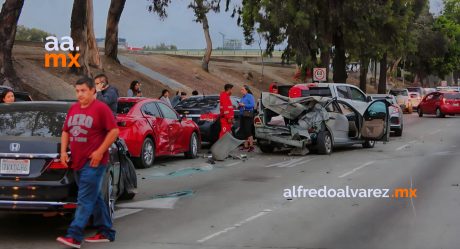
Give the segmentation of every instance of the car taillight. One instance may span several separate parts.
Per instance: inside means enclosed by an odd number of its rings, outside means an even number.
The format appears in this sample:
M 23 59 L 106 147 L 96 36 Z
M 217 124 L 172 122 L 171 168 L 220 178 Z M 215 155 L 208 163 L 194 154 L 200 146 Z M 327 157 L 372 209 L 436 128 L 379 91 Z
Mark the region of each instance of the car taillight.
M 73 203 L 67 203 L 69 204 L 64 204 L 63 207 L 65 209 L 75 209 L 77 208 L 77 204 Z
M 131 126 L 136 122 L 133 120 L 121 120 L 123 121 L 118 121 L 117 124 L 119 127 L 127 127 Z
M 200 120 L 203 121 L 207 121 L 212 122 L 217 120 L 219 116 L 219 114 L 215 113 L 205 113 L 200 115 Z
M 399 113 L 399 108 L 395 106 L 391 106 L 390 110 L 391 108 L 391 114 L 394 114 Z
M 257 126 L 262 126 L 263 125 L 262 120 L 259 116 L 256 116 L 254 119 L 254 125 Z
M 68 169 L 68 167 L 62 164 L 60 160 L 58 159 L 54 159 L 49 165 L 47 169 L 50 170 L 59 170 Z

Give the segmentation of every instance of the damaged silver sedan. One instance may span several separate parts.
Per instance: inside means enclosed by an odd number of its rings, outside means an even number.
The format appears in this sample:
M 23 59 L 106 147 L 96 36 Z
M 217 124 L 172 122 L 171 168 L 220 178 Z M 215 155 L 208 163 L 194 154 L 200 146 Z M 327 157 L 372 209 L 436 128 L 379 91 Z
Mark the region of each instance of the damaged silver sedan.
M 270 93 L 263 93 L 259 105 L 259 114 L 254 118 L 255 130 L 255 136 L 262 152 L 270 153 L 277 149 L 287 148 L 291 149 L 291 153 L 304 155 L 311 151 L 315 151 L 320 154 L 330 154 L 335 147 L 359 144 L 366 148 L 373 148 L 376 141 L 388 141 L 390 132 L 389 125 L 389 113 L 388 108 L 391 104 L 384 100 L 377 100 L 369 103 L 363 114 L 347 103 L 336 98 L 314 97 L 290 98 Z

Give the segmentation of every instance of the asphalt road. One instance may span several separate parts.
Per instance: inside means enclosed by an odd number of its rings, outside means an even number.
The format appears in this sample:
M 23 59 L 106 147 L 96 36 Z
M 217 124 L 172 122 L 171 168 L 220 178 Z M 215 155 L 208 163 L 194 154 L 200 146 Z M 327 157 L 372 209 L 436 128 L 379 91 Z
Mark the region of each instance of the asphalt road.
M 138 196 L 131 202 L 118 203 L 115 225 L 118 234 L 116 242 L 101 244 L 84 244 L 83 248 L 139 249 L 144 248 L 166 249 L 265 248 L 457 248 L 460 243 L 460 132 L 460 116 L 441 119 L 429 117 L 420 118 L 413 114 L 405 116 L 405 129 L 402 137 L 391 137 L 389 144 L 377 143 L 374 149 L 364 149 L 359 146 L 337 150 L 331 156 L 309 155 L 302 157 L 289 157 L 285 152 L 267 155 L 257 152 L 248 154 L 248 161 L 230 160 L 212 165 L 206 163 L 206 159 L 185 160 L 180 157 L 159 160 L 154 168 L 138 171 L 140 188 Z M 1 213 L 0 218 L 0 248 L 36 249 L 63 248 L 54 241 L 57 236 L 64 234 L 68 223 L 62 219 Z M 301 185 L 305 188 L 372 188 L 417 188 L 416 198 L 294 198 L 289 200 L 283 196 L 284 189 Z M 95 231 L 88 230 L 88 236 Z

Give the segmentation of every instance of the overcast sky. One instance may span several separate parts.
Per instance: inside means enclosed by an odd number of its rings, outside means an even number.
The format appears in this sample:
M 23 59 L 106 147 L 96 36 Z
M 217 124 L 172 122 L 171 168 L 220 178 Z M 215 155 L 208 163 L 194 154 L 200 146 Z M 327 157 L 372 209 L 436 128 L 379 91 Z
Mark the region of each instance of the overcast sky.
M 193 21 L 194 17 L 192 11 L 186 8 L 190 0 L 174 0 L 168 11 L 168 18 L 163 21 L 160 20 L 157 15 L 149 13 L 147 10 L 148 0 L 127 0 L 124 11 L 121 17 L 119 29 L 119 37 L 126 38 L 131 46 L 156 45 L 162 42 L 175 45 L 182 49 L 195 49 L 204 48 L 205 41 L 201 24 L 197 23 Z M 26 0 L 19 20 L 19 24 L 44 30 L 60 37 L 70 35 L 70 18 L 73 0 Z M 219 32 L 225 33 L 227 39 L 239 39 L 243 40 L 243 33 L 241 28 L 236 25 L 236 18 L 230 18 L 231 13 L 223 11 L 217 15 L 213 13 L 208 16 L 210 27 L 210 31 L 213 42 L 213 47 L 221 46 L 222 42 L 222 37 Z M 94 0 L 95 26 L 95 31 L 96 37 L 104 37 L 108 9 L 110 4 L 110 0 Z M 442 8 L 442 0 L 430 0 L 431 12 L 439 12 Z M 257 44 L 250 47 L 245 45 L 244 48 L 257 48 Z M 0 0 L 2 5 L 5 0 Z

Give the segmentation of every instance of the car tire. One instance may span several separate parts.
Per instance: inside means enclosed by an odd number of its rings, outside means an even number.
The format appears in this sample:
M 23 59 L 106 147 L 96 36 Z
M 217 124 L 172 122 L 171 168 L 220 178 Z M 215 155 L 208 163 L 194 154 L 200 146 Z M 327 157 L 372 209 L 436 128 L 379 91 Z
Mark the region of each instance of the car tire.
M 395 130 L 395 136 L 399 137 L 402 136 L 403 128 L 403 126 L 401 126 L 401 128 Z
M 149 168 L 154 165 L 155 157 L 155 145 L 152 140 L 151 138 L 147 137 L 144 141 L 142 147 L 140 157 L 136 158 L 136 164 L 137 168 L 146 169 L 144 168 Z
M 421 108 L 418 108 L 417 113 L 418 111 L 418 116 L 421 117 L 423 117 L 424 113 L 423 115 L 423 112 Z
M 436 117 L 439 118 L 443 118 L 446 116 L 441 112 L 440 108 L 437 108 L 436 111 Z
M 316 146 L 318 153 L 324 155 L 328 155 L 332 153 L 333 143 L 332 137 L 329 131 L 325 130 L 318 133 L 317 142 L 317 146 Z
M 364 140 L 366 141 L 362 144 L 363 148 L 374 148 L 375 144 L 375 140 Z
M 264 153 L 273 153 L 273 152 L 275 148 L 276 147 L 274 147 L 270 145 L 259 145 L 260 150 Z
M 186 158 L 191 159 L 197 158 L 198 155 L 199 143 L 198 137 L 196 132 L 193 132 L 190 138 L 189 143 L 189 151 L 188 151 L 184 153 Z
M 115 208 L 116 198 L 116 194 L 114 191 L 113 181 L 113 177 L 111 173 L 107 172 L 106 178 L 104 182 L 104 188 L 105 188 L 103 193 L 104 201 L 106 204 L 110 216 L 113 222 L 114 218 Z

